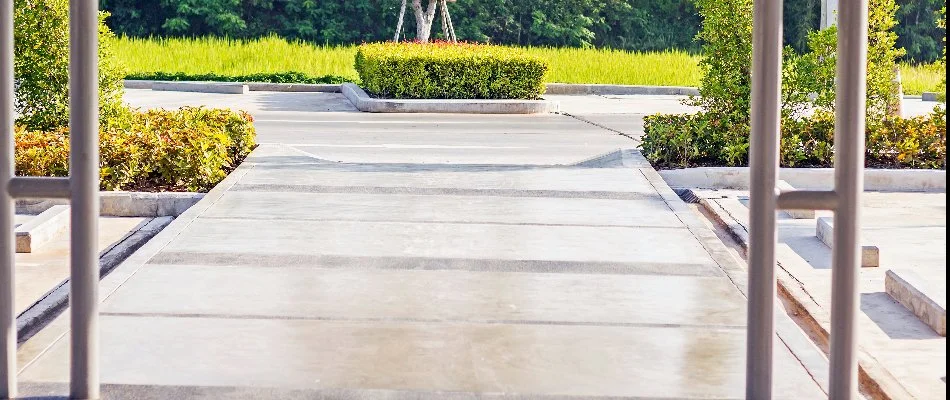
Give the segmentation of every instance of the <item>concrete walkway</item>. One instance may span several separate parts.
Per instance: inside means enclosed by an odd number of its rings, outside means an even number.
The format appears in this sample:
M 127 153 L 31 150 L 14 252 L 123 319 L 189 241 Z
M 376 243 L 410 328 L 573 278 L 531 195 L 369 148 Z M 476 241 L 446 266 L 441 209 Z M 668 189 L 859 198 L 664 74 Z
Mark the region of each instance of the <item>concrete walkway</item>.
M 629 138 L 567 116 L 376 115 L 348 112 L 333 94 L 302 94 L 293 101 L 262 103 L 268 94 L 233 96 L 255 113 L 261 145 L 237 171 L 106 278 L 102 282 L 102 378 L 107 398 L 491 398 L 519 395 L 523 397 L 744 398 L 745 301 L 740 274 L 717 237 L 697 219 L 635 151 Z M 63 316 L 20 348 L 22 390 L 31 395 L 63 394 L 68 375 L 66 323 Z M 827 370 L 807 370 L 815 351 L 785 336 L 776 344 L 776 397 L 792 399 L 824 398 L 819 384 Z M 131 98 L 147 105 L 187 103 L 193 94 L 132 93 Z M 326 113 L 302 110 L 301 104 L 325 104 Z

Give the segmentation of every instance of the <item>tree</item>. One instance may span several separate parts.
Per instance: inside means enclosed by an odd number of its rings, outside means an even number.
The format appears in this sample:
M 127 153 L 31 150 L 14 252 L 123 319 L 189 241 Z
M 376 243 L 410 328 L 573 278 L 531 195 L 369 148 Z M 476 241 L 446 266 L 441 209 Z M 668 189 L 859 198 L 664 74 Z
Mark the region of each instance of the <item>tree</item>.
M 69 43 L 68 0 L 14 0 L 14 37 L 15 47 L 14 74 L 16 82 L 15 105 L 18 114 L 17 123 L 25 125 L 29 128 L 38 130 L 53 129 L 67 126 L 69 121 Z M 99 88 L 99 112 L 101 118 L 107 119 L 121 110 L 124 72 L 113 53 L 114 35 L 103 22 L 109 13 L 100 12 L 98 34 Z

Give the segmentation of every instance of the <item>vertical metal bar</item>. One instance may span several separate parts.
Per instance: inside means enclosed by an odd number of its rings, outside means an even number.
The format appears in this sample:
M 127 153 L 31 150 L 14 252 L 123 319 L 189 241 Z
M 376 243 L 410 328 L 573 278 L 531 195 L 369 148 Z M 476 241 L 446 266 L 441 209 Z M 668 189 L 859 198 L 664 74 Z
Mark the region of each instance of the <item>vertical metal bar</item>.
M 835 212 L 835 222 L 833 252 L 831 330 L 830 399 L 857 399 L 857 318 L 860 251 L 859 235 L 861 196 L 863 189 L 863 178 L 865 138 L 866 82 L 868 25 L 868 0 L 841 0 L 838 18 L 837 79 L 835 131 L 835 185 L 838 198 L 838 206 Z
M 751 108 L 750 179 L 750 199 L 749 294 L 747 340 L 746 399 L 766 400 L 772 398 L 773 349 L 774 329 L 775 269 L 776 264 L 775 251 L 777 236 L 776 220 L 779 131 L 782 43 L 782 0 L 755 0 L 753 12 L 753 43 Z
M 13 0 L 0 0 L 0 399 L 12 398 L 16 396 L 16 359 L 15 296 L 14 292 L 15 284 L 14 202 L 7 189 L 7 183 L 12 179 L 14 172 L 14 149 L 13 126 L 14 92 L 13 59 L 14 54 L 13 43 Z
M 70 397 L 78 399 L 94 399 L 99 397 L 98 320 L 98 292 L 99 276 L 97 243 L 99 206 L 98 129 L 98 54 L 98 2 L 94 0 L 70 0 L 70 101 L 70 123 L 71 245 L 70 309 L 71 313 L 71 349 Z

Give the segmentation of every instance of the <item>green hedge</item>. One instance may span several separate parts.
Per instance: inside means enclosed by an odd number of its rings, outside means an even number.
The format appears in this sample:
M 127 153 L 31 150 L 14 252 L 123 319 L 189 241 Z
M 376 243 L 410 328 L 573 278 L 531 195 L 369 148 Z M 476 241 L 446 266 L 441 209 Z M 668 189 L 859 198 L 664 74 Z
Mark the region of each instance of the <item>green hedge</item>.
M 386 98 L 471 99 L 538 99 L 544 91 L 544 77 L 548 67 L 545 61 L 516 48 L 490 45 L 438 43 L 428 44 L 390 43 L 365 44 L 359 47 L 355 61 L 355 67 L 365 88 L 372 94 Z
M 205 74 L 190 74 L 181 72 L 175 73 L 158 72 L 144 73 L 136 73 L 128 74 L 125 78 L 131 80 L 185 81 L 215 81 L 234 82 L 291 83 L 316 84 L 339 84 L 350 81 L 347 78 L 334 75 L 315 76 L 306 74 L 301 72 L 289 71 L 290 72 L 268 73 L 259 73 L 244 75 L 224 75 L 211 73 Z
M 255 146 L 255 131 L 252 117 L 246 113 L 227 110 L 186 107 L 178 110 L 125 111 L 100 128 L 100 167 L 101 189 L 106 190 L 208 191 L 240 163 Z M 18 124 L 14 129 L 15 143 L 15 166 L 17 175 L 40 176 L 67 176 L 69 161 L 69 133 L 66 127 L 44 130 L 31 130 Z
M 645 118 L 645 132 L 641 146 L 644 155 L 658 167 L 669 168 L 700 166 L 733 166 L 746 165 L 748 148 L 734 149 L 723 145 L 727 136 L 728 127 L 706 113 L 675 115 L 652 115 Z M 892 116 L 869 120 L 866 126 L 866 163 L 868 167 L 893 168 L 946 169 L 946 110 L 939 107 L 927 115 L 908 118 Z M 832 167 L 834 152 L 834 114 L 821 110 L 812 115 L 797 119 L 785 119 L 782 124 L 782 134 L 780 146 L 780 164 L 784 167 Z

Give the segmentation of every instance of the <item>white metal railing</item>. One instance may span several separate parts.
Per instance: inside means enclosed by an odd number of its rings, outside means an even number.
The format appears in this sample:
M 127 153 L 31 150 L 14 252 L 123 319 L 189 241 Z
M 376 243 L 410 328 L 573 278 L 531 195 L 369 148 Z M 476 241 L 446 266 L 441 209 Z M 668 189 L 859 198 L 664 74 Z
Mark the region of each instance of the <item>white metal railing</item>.
M 802 209 L 833 210 L 835 214 L 832 285 L 830 384 L 829 397 L 836 400 L 857 398 L 857 312 L 859 305 L 858 279 L 860 256 L 859 234 L 860 220 L 860 199 L 863 191 L 868 15 L 868 0 L 840 0 L 838 7 L 838 30 L 835 136 L 835 186 L 833 191 L 794 191 L 779 193 L 776 187 L 777 179 L 781 105 L 782 0 L 754 0 L 750 170 L 750 208 L 749 291 L 747 343 L 746 398 L 759 400 L 772 398 L 775 281 L 777 228 L 776 211 L 780 209 Z
M 71 206 L 70 294 L 71 348 L 70 397 L 77 399 L 94 399 L 99 397 L 98 332 L 98 286 L 99 282 L 98 245 L 99 187 L 97 50 L 98 40 L 98 4 L 96 0 L 70 0 L 69 98 L 70 110 L 70 178 L 14 177 L 14 163 L 13 112 L 14 108 L 13 55 L 13 0 L 0 0 L 0 343 L 0 399 L 16 397 L 17 391 L 16 347 L 17 343 L 14 277 L 15 270 L 14 199 L 28 197 L 69 198 Z

